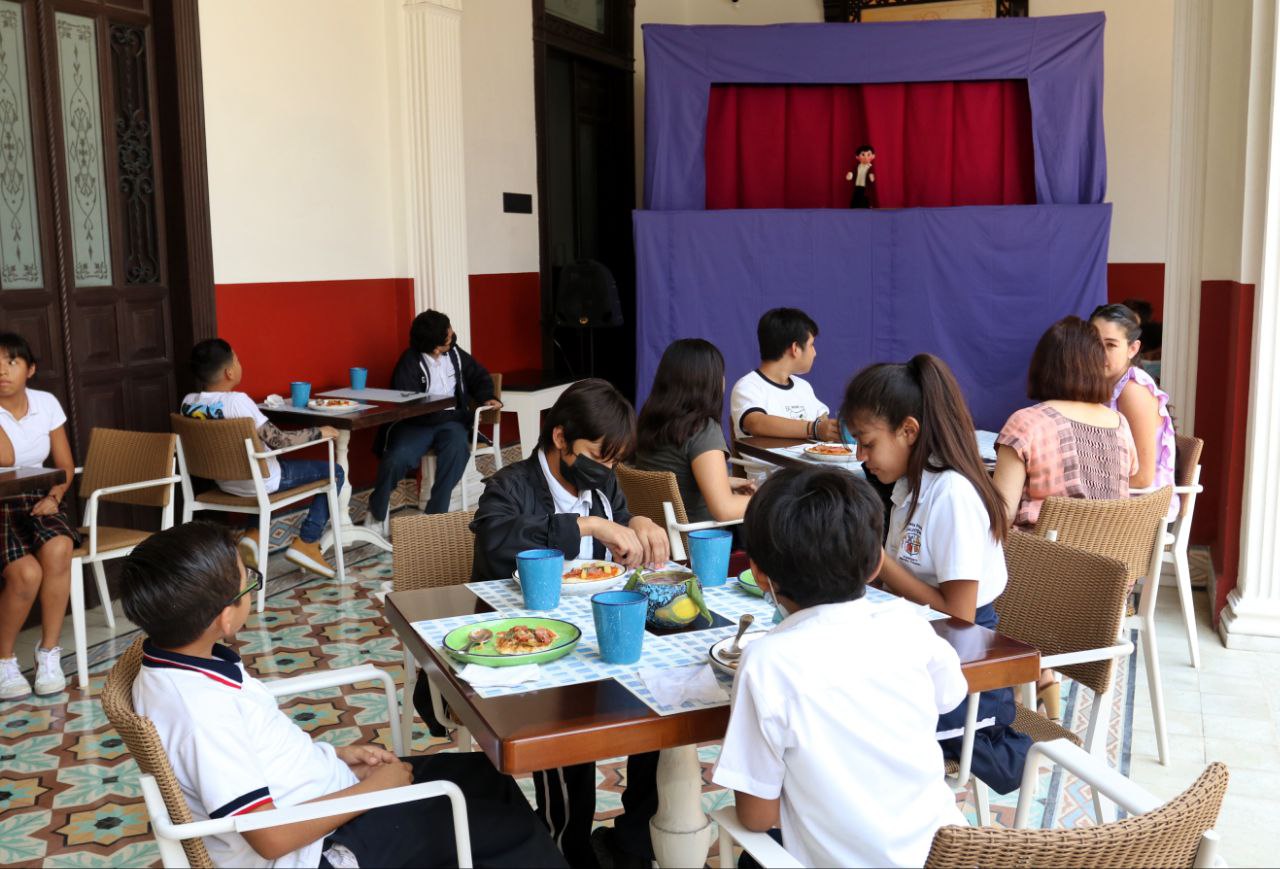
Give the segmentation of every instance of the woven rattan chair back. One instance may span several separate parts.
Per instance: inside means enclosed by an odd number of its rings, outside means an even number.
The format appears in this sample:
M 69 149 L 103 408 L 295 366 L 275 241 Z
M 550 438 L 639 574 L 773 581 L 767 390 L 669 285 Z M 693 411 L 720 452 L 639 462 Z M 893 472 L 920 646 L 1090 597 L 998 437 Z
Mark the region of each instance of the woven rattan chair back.
M 169 433 L 134 432 L 94 427 L 91 433 L 89 448 L 84 461 L 80 492 L 86 498 L 94 491 L 101 488 L 164 478 L 172 475 L 176 446 L 176 435 Z M 153 507 L 168 506 L 172 490 L 172 486 L 164 485 L 134 491 L 102 496 L 101 500 L 124 504 Z
M 1146 574 L 1150 566 L 1155 545 L 1172 496 L 1172 487 L 1165 487 L 1145 495 L 1132 498 L 1099 500 L 1057 497 L 1046 498 L 1033 531 L 1037 536 L 1046 537 L 1056 531 L 1058 542 L 1117 559 L 1127 566 L 1129 587 Z
M 500 408 L 483 412 L 480 416 L 480 422 L 487 425 L 497 425 L 501 420 L 501 412 Z M 494 394 L 494 398 L 501 399 L 502 389 L 502 373 L 495 373 L 491 375 L 493 384 Z
M 1195 481 L 1195 471 L 1200 462 L 1204 444 L 1202 439 L 1191 436 L 1177 435 L 1176 439 L 1175 484 L 1180 487 L 1193 485 Z M 1185 516 L 1190 504 L 1190 497 L 1182 496 L 1179 517 Z
M 194 819 L 153 724 L 149 719 L 136 713 L 132 700 L 132 687 L 141 667 L 143 638 L 139 637 L 120 658 L 109 673 L 101 697 L 104 712 L 112 726 L 124 741 L 140 770 L 156 779 L 171 820 L 175 824 L 191 823 Z M 202 839 L 189 839 L 182 842 L 188 860 L 193 867 L 213 867 Z
M 1100 826 L 1061 830 L 1020 830 L 989 827 L 946 826 L 937 831 L 925 866 L 946 869 L 953 867 L 1041 867 L 1045 869 L 1088 866 L 1125 867 L 1193 867 L 1203 834 L 1216 825 L 1229 778 L 1226 766 L 1212 762 L 1187 790 L 1154 811 Z
M 1113 646 L 1122 621 L 1128 574 L 1125 564 L 1115 559 L 1015 530 L 1011 532 L 1004 548 L 1008 572 L 1008 584 L 996 603 L 1000 632 L 1033 646 L 1044 656 Z M 1115 659 L 1067 666 L 1057 669 L 1099 694 L 1106 690 L 1114 676 Z
M 684 524 L 689 521 L 674 472 L 666 471 L 644 471 L 620 463 L 614 467 L 617 480 L 627 502 L 628 509 L 633 516 L 643 516 L 653 521 L 661 528 L 667 528 L 663 504 L 667 501 L 672 503 L 677 523 Z M 686 552 L 688 551 L 688 536 L 684 533 L 683 540 Z
M 249 480 L 253 476 L 244 445 L 245 439 L 251 439 L 256 452 L 262 452 L 263 448 L 250 418 L 241 418 L 209 420 L 185 417 L 179 414 L 170 414 L 171 426 L 180 439 L 188 472 L 191 476 L 214 480 Z M 259 460 L 260 474 L 265 478 L 269 474 L 266 460 Z
M 418 514 L 394 518 L 392 522 L 393 562 L 393 591 L 400 591 L 447 587 L 465 583 L 471 580 L 475 539 L 469 527 L 475 511 L 457 511 L 443 514 Z

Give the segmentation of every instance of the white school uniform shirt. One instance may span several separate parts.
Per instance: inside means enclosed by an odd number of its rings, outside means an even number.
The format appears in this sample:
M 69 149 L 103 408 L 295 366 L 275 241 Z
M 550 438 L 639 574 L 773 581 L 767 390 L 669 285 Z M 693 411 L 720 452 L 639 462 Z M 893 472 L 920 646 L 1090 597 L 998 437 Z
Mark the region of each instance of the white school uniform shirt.
M 572 495 L 555 477 L 551 472 L 543 451 L 538 448 L 537 453 L 541 470 L 548 485 L 553 499 L 554 511 L 558 514 L 574 514 L 584 517 L 589 516 L 593 500 L 593 490 L 580 491 L 576 496 Z M 577 553 L 564 553 L 566 559 L 584 559 L 589 560 L 593 558 L 594 539 L 590 536 L 582 536 L 580 542 L 580 547 Z M 607 499 L 601 499 L 606 520 L 613 521 L 612 507 Z M 604 559 L 612 561 L 612 553 L 606 548 Z
M 713 776 L 715 784 L 766 799 L 779 799 L 784 847 L 805 866 L 922 866 L 938 827 L 966 823 L 942 774 L 943 756 L 935 735 L 937 716 L 958 706 L 968 691 L 956 652 L 918 614 L 897 608 L 874 608 L 864 599 L 804 609 L 791 615 L 767 635 L 746 647 L 735 679 L 730 722 Z
M 213 659 L 197 658 L 161 649 L 146 641 L 142 666 L 132 688 L 134 708 L 153 722 L 195 821 L 245 814 L 271 800 L 278 808 L 295 806 L 355 785 L 358 779 L 328 743 L 314 740 L 285 715 L 262 683 L 246 672 L 237 654 L 224 646 L 214 645 Z M 314 867 L 320 864 L 322 838 L 273 861 L 262 858 L 239 833 L 203 838 L 215 866 L 262 867 Z
M 26 392 L 28 407 L 27 413 L 20 419 L 16 419 L 9 410 L 0 408 L 0 426 L 11 441 L 14 452 L 14 467 L 42 467 L 50 454 L 50 433 L 65 424 L 66 416 L 57 398 L 49 392 L 27 388 Z
M 244 392 L 228 392 L 209 392 L 189 393 L 182 399 L 181 412 L 183 416 L 199 419 L 226 419 L 247 417 L 252 419 L 255 430 L 269 422 L 251 397 Z M 255 497 L 255 488 L 252 480 L 220 481 L 216 482 L 220 489 L 230 494 L 245 497 Z M 264 481 L 266 491 L 270 493 L 278 490 L 281 479 L 280 466 L 276 457 L 266 459 L 268 473 Z
M 761 411 L 768 415 L 800 420 L 812 420 L 829 413 L 829 408 L 817 398 L 810 384 L 798 377 L 792 376 L 788 385 L 780 385 L 768 379 L 757 369 L 740 378 L 733 387 L 730 404 L 734 435 L 739 438 L 747 436 L 742 427 L 742 420 L 750 412 Z
M 906 476 L 896 482 L 891 497 L 893 503 L 886 540 L 886 552 L 920 580 L 936 588 L 951 580 L 978 580 L 977 606 L 981 607 L 994 602 L 1005 589 L 1008 578 L 1002 544 L 992 537 L 989 517 L 977 490 L 961 473 L 951 470 L 938 472 L 927 470 L 922 474 L 918 503 L 908 523 L 907 517 L 913 507 Z
M 428 353 L 421 354 L 422 359 L 420 363 L 427 381 L 426 399 L 431 400 L 455 397 L 456 379 L 450 352 L 444 352 L 437 358 Z

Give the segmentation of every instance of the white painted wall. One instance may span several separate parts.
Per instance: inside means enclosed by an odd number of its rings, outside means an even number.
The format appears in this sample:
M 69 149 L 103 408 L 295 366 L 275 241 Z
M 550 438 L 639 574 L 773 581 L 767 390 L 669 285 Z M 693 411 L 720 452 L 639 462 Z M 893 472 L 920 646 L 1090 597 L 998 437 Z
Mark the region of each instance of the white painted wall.
M 536 125 L 534 95 L 532 4 L 524 0 L 462 0 L 462 71 L 469 269 L 472 275 L 539 271 Z M 502 209 L 502 192 L 528 193 L 534 197 L 534 214 L 505 214 Z
M 1108 200 L 1114 204 L 1109 260 L 1113 262 L 1165 262 L 1171 133 L 1173 0 L 1030 0 L 1030 15 L 1042 16 L 1101 11 L 1107 15 L 1104 49 L 1104 116 L 1108 171 Z
M 1245 191 L 1245 162 L 1246 132 L 1249 104 L 1250 51 L 1252 0 L 1214 0 L 1211 6 L 1211 32 L 1205 154 L 1206 174 L 1201 277 L 1205 280 L 1242 280 L 1242 221 Z
M 394 215 L 393 191 L 399 190 L 391 138 L 391 93 L 384 4 L 361 0 L 206 0 L 200 3 L 202 54 L 215 282 L 224 283 L 389 277 L 405 273 L 397 265 L 396 240 L 402 236 Z

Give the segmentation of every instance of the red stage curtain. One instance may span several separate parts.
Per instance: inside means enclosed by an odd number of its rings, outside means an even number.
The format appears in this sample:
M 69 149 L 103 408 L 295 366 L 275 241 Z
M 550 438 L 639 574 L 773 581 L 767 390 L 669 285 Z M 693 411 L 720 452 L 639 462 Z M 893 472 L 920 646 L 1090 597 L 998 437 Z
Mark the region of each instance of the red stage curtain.
M 854 148 L 868 142 L 876 149 L 876 204 L 881 207 L 1036 204 L 1029 99 L 1025 80 L 825 85 L 715 85 L 711 89 L 706 142 L 706 209 L 848 207 L 853 185 L 844 175 L 856 166 Z

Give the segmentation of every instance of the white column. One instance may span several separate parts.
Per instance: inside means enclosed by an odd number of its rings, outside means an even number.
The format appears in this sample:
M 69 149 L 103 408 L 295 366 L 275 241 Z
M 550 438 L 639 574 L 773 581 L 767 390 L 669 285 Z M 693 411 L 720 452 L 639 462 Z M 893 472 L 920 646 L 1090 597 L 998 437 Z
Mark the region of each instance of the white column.
M 1242 507 L 1241 561 L 1237 587 L 1229 594 L 1218 629 L 1228 648 L 1280 650 L 1280 489 L 1280 369 L 1280 226 L 1280 112 L 1272 100 L 1254 100 L 1251 92 L 1250 151 L 1256 146 L 1266 155 L 1270 170 L 1266 176 L 1264 212 L 1261 239 L 1261 267 L 1257 286 L 1252 344 L 1244 501 Z M 1253 47 L 1258 56 L 1252 66 L 1250 90 L 1265 88 L 1275 95 L 1277 64 L 1274 9 L 1268 4 L 1255 4 Z M 1255 124 L 1255 108 L 1262 110 Z
M 1170 170 L 1165 273 L 1161 386 L 1170 394 L 1182 431 L 1193 432 L 1197 367 L 1204 198 L 1204 164 L 1207 135 L 1206 117 L 1211 26 L 1211 10 L 1208 0 L 1176 0 L 1174 26 Z
M 471 347 L 467 246 L 461 62 L 461 0 L 403 0 L 403 107 L 407 189 L 406 194 L 409 264 L 415 284 L 415 310 L 435 309 L 448 314 L 462 346 Z

